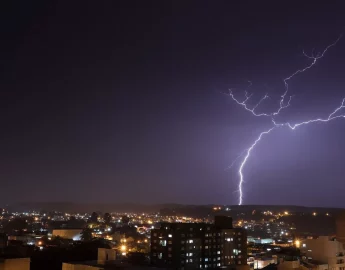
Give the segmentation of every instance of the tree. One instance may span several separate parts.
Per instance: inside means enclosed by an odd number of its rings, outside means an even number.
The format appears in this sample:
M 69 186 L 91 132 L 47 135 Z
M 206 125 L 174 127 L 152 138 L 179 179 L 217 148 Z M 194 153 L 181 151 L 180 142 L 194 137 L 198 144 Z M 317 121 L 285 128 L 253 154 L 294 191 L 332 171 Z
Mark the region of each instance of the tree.
M 104 223 L 106 224 L 110 224 L 112 218 L 110 214 L 109 213 L 105 213 L 104 216 L 103 220 L 104 218 Z
M 122 216 L 121 221 L 122 223 L 128 225 L 128 224 L 130 220 L 128 216 Z
M 96 223 L 98 222 L 98 214 L 95 212 L 94 211 L 91 215 L 90 220 L 91 222 Z
M 93 237 L 92 236 L 92 230 L 90 228 L 87 228 L 83 229 L 83 230 L 81 234 L 81 240 L 84 241 L 91 241 Z
M 28 225 L 25 219 L 21 218 L 14 218 L 14 219 L 10 221 L 5 225 L 4 230 L 7 233 L 12 233 L 14 231 L 22 231 L 27 228 Z

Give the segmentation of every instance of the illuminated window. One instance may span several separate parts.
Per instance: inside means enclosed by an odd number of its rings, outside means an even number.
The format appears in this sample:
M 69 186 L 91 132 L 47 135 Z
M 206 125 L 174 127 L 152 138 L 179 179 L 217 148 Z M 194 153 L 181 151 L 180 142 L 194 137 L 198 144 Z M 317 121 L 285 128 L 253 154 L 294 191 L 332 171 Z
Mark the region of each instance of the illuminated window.
M 217 251 L 217 254 L 220 254 L 220 251 Z
M 189 240 L 189 243 L 193 243 L 193 240 Z
M 166 246 L 167 241 L 165 240 L 160 240 L 160 243 L 158 243 L 162 246 Z
M 171 238 L 172 236 L 172 234 L 169 234 L 168 237 Z

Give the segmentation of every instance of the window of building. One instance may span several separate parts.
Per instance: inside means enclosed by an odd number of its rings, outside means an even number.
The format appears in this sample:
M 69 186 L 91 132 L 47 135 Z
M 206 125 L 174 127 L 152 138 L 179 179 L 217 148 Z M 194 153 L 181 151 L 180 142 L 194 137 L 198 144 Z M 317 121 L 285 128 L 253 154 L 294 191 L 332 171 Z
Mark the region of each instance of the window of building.
M 241 232 L 239 232 L 238 235 L 241 235 Z
M 158 243 L 162 246 L 166 246 L 167 242 L 166 240 L 160 240 L 160 243 Z
M 183 240 L 182 239 L 181 244 L 184 244 L 186 242 Z
M 205 234 L 205 237 L 208 237 L 208 234 Z
M 208 258 L 205 258 L 205 262 L 209 261 L 208 260 Z
M 193 228 L 190 228 L 190 231 L 193 231 Z
M 172 241 L 170 240 L 169 239 L 168 244 L 172 244 Z
M 208 246 L 205 246 L 205 249 L 208 249 Z
M 158 253 L 158 258 L 161 259 L 162 259 L 163 255 L 163 253 Z
M 218 267 L 222 265 L 220 264 L 219 262 L 217 265 Z
M 172 255 L 173 254 L 168 254 L 168 258 L 169 256 L 171 259 Z
M 171 251 L 173 249 L 170 247 L 169 246 L 168 251 Z
M 152 235 L 156 237 L 157 235 L 157 233 L 155 233 Z
M 193 243 L 193 240 L 189 240 L 189 243 Z
M 168 237 L 171 238 L 172 236 L 172 234 L 168 234 Z
M 220 260 L 222 258 L 218 257 L 217 260 Z
M 217 251 L 217 254 L 220 254 L 220 251 Z

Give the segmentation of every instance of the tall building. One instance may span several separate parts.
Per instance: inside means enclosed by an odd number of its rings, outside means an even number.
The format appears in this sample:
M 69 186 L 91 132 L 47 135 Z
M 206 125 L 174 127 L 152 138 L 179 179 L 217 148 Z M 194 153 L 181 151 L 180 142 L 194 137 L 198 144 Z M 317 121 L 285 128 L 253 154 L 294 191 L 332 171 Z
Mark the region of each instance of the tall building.
M 328 270 L 345 270 L 345 254 L 342 243 L 327 236 L 321 236 L 316 239 L 307 239 L 302 241 L 301 250 L 302 254 L 305 255 L 307 262 L 321 266 L 325 266 Z
M 345 249 L 345 211 L 341 211 L 336 218 L 336 237 L 339 242 L 343 244 L 343 245 Z
M 198 269 L 226 267 L 228 268 L 236 266 L 247 266 L 247 235 L 245 230 L 241 228 L 233 228 L 232 223 L 232 218 L 224 216 L 216 216 L 214 224 L 198 223 L 162 223 L 160 228 L 151 231 L 151 262 L 154 266 L 177 269 Z

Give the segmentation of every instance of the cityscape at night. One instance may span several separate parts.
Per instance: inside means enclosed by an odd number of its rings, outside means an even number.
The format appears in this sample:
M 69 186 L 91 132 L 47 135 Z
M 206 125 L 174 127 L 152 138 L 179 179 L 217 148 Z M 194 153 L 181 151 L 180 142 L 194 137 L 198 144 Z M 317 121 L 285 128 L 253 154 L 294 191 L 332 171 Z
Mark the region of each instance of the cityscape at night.
M 177 1 L 139 0 L 117 1 L 14 0 L 1 4 L 0 142 L 0 270 L 58 270 L 167 269 L 182 270 L 205 269 L 257 270 L 345 270 L 345 143 L 345 30 L 344 1 L 285 1 L 223 0 Z

